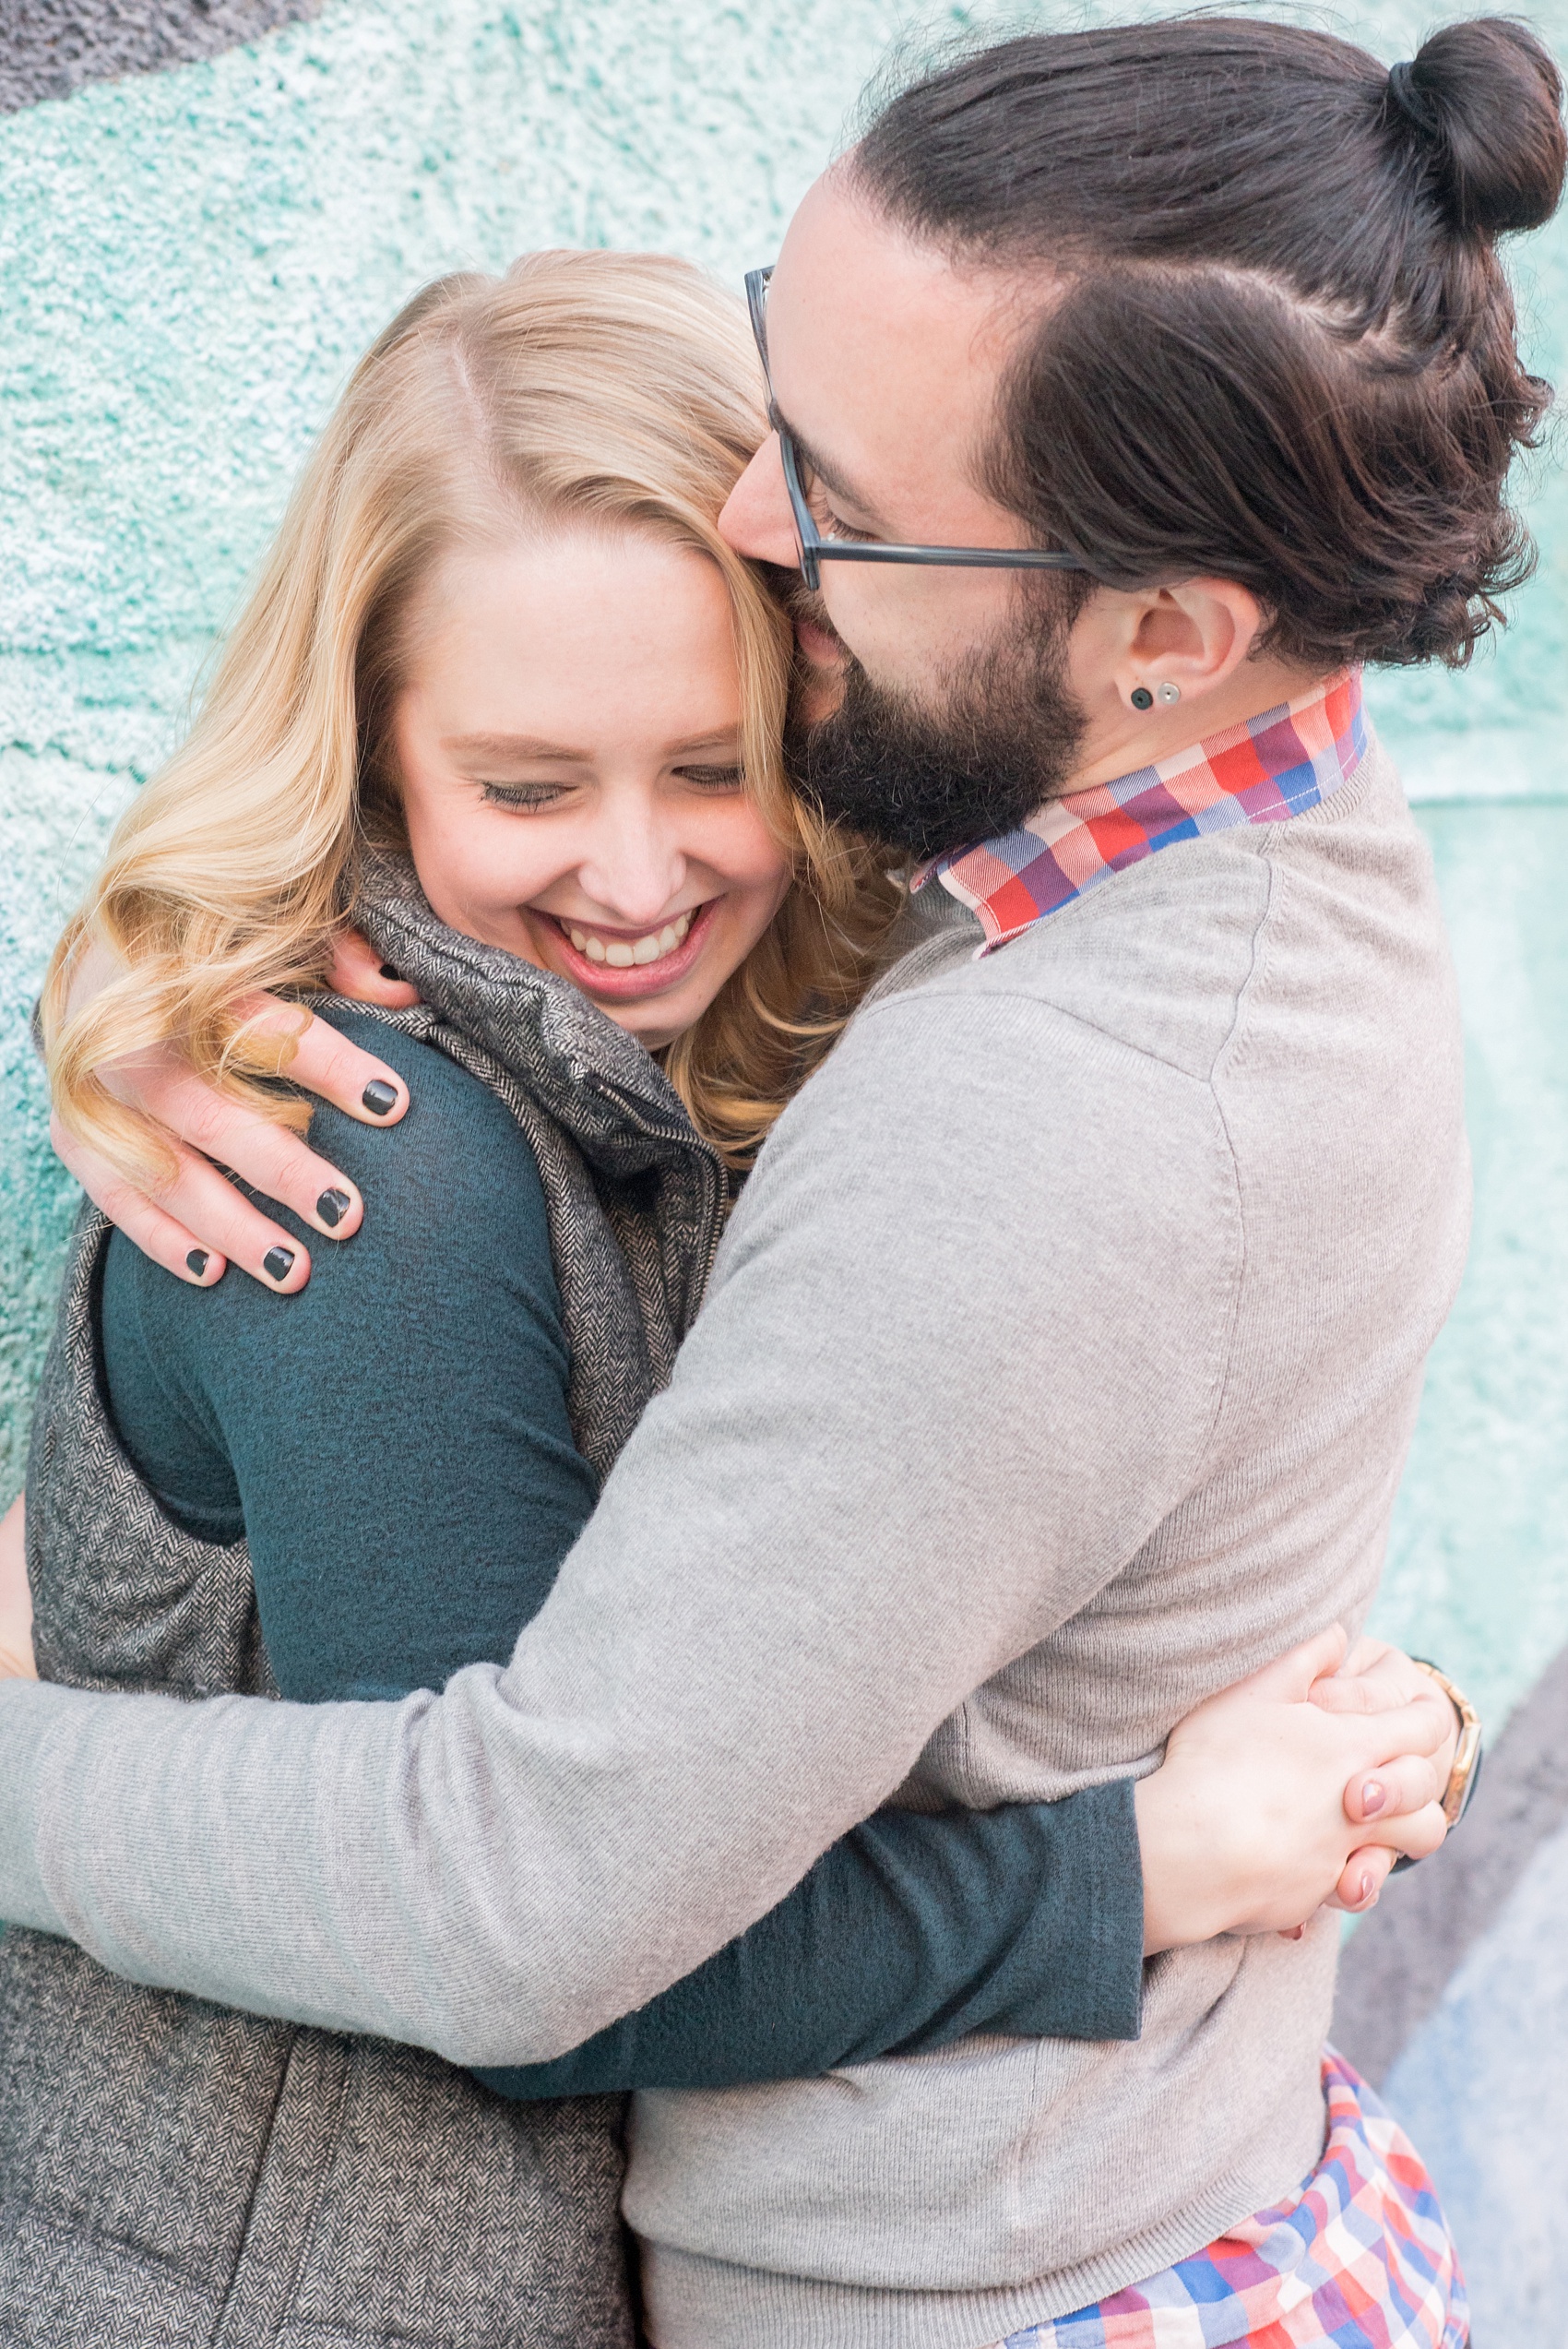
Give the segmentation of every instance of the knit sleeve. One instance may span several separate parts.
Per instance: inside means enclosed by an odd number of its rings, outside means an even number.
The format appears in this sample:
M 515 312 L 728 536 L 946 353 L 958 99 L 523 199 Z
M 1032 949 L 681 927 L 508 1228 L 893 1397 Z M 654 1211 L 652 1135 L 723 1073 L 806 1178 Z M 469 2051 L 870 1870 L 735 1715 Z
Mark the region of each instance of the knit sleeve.
M 504 2095 L 536 2098 L 623 2088 L 710 2088 L 814 2075 L 883 2056 L 919 2053 L 980 2032 L 1107 2041 L 1139 2036 L 1143 1982 L 1143 1890 L 1132 1780 L 1121 1779 L 1048 1803 L 932 1816 L 887 1808 L 830 1847 L 780 1904 L 684 1979 L 558 2060 L 479 2073 Z
M 295 1297 L 278 1297 L 236 1274 L 207 1291 L 172 1282 L 116 1234 L 105 1271 L 102 1316 L 106 1383 L 122 1439 L 167 1507 L 209 1541 L 248 1536 L 267 1650 L 283 1696 L 315 1702 L 438 1689 L 467 1663 L 505 1660 L 593 1506 L 593 1478 L 574 1449 L 565 1402 L 568 1364 L 539 1175 L 516 1125 L 483 1087 L 433 1049 L 337 1008 L 335 1018 L 398 1067 L 410 1086 L 409 1116 L 384 1133 L 323 1109 L 312 1138 L 364 1191 L 365 1226 L 341 1247 L 314 1238 L 312 1282 Z M 849 1831 L 775 1909 L 694 1973 L 559 2062 L 483 2075 L 505 2094 L 538 2097 L 630 2086 L 719 2084 L 801 2075 L 986 2029 L 1096 2038 L 1135 2036 L 1141 1987 L 1141 1877 L 1129 1786 L 1090 1790 L 1057 1804 L 933 1816 L 888 1810 Z
M 298 1294 L 279 1297 L 234 1271 L 206 1291 L 171 1280 L 116 1234 L 105 1267 L 101 1328 L 108 1398 L 123 1441 L 168 1508 L 208 1540 L 247 1537 L 267 1659 L 283 1695 L 306 1701 L 386 1698 L 441 1687 L 467 1664 L 503 1661 L 542 1603 L 595 1501 L 596 1480 L 574 1444 L 566 1404 L 568 1359 L 540 1181 L 527 1142 L 500 1101 L 437 1050 L 338 1007 L 336 1023 L 397 1067 L 409 1082 L 411 1107 L 398 1127 L 377 1131 L 324 1106 L 313 1121 L 312 1142 L 361 1186 L 367 1206 L 362 1229 L 342 1245 L 325 1241 L 268 1200 L 267 1213 L 311 1242 L 313 1279 Z

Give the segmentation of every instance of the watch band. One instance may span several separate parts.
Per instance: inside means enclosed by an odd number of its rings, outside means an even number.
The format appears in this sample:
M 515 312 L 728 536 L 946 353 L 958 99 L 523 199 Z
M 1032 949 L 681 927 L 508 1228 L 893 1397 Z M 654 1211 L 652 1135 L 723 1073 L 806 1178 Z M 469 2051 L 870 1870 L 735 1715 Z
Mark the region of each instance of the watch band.
M 1478 1715 L 1457 1686 L 1431 1661 L 1414 1657 L 1410 1660 L 1443 1689 L 1455 1708 L 1460 1723 L 1460 1735 L 1442 1804 L 1450 1832 L 1460 1822 L 1469 1806 L 1480 1779 L 1483 1750 L 1481 1725 Z M 1402 1873 L 1420 1864 L 1418 1859 L 1404 1854 L 1395 1861 L 1391 1873 Z
M 1412 1657 L 1411 1661 L 1441 1687 L 1453 1704 L 1460 1723 L 1460 1735 L 1442 1806 L 1450 1830 L 1456 1826 L 1465 1815 L 1479 1780 L 1482 1753 L 1482 1729 L 1479 1717 L 1458 1687 L 1437 1666 L 1426 1659 Z

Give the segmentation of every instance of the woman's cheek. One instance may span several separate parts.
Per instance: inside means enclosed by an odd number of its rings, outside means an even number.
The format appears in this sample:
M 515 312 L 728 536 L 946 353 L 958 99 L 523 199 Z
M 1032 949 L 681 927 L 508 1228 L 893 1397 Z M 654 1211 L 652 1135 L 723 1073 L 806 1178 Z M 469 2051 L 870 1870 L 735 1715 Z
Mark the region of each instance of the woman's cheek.
M 521 821 L 514 816 L 493 829 L 466 837 L 456 858 L 458 884 L 468 901 L 498 915 L 513 913 L 541 893 L 556 876 L 556 863 L 527 853 L 529 843 L 520 836 Z
M 458 931 L 516 951 L 519 910 L 532 891 L 522 886 L 506 855 L 506 841 L 485 843 L 467 837 L 469 827 L 461 827 L 462 838 L 434 825 L 412 843 L 414 865 L 427 900 L 439 919 Z
M 746 805 L 731 812 L 728 824 L 718 828 L 702 859 L 734 887 L 759 891 L 778 886 L 781 897 L 790 874 L 790 861 L 755 811 Z

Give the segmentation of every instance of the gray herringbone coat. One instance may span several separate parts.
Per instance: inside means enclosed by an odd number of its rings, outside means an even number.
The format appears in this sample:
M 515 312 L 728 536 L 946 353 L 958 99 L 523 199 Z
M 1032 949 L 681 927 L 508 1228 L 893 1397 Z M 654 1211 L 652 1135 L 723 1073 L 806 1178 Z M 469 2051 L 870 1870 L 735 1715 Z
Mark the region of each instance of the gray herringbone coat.
M 300 2028 L 124 1984 L 66 1942 L 15 1930 L 0 1943 L 0 2343 L 6 2349 L 626 2349 L 634 2331 L 618 2212 L 624 2103 L 615 2096 L 512 2105 L 433 2056 L 389 2043 Z M 569 1404 L 579 1448 L 601 1475 L 659 1384 L 700 1299 L 722 1216 L 723 1174 L 654 1064 L 567 984 L 443 928 L 402 864 L 377 860 L 362 914 L 377 948 L 421 987 L 422 1006 L 388 1020 L 450 1054 L 507 1103 L 539 1158 L 572 1358 Z M 39 1668 L 47 1678 L 95 1688 L 271 1692 L 245 1547 L 205 1544 L 169 1520 L 121 1450 L 101 1399 L 95 1303 L 108 1227 L 91 1213 L 79 1225 L 34 1423 L 26 1516 Z

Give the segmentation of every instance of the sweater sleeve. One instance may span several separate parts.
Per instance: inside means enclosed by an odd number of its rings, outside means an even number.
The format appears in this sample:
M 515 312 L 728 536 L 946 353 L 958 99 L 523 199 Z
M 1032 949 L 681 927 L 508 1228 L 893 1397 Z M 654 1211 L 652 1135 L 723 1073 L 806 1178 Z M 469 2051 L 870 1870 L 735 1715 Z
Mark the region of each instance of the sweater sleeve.
M 1120 1779 L 1047 1804 L 1005 1806 L 993 1812 L 928 1815 L 890 1808 L 860 1824 L 824 1854 L 781 1903 L 696 1970 L 563 2057 L 535 2065 L 481 2069 L 479 2076 L 505 2095 L 529 2099 L 623 2089 L 695 2089 L 808 2077 L 883 2056 L 919 2054 L 977 2033 L 1104 2041 L 1139 2036 L 1143 1984 L 1143 1885 L 1132 1779 Z
M 313 1282 L 294 1298 L 235 1278 L 205 1291 L 172 1281 L 116 1234 L 110 1245 L 101 1306 L 105 1386 L 122 1440 L 167 1508 L 209 1541 L 247 1535 L 267 1650 L 283 1697 L 310 1702 L 388 1698 L 440 1687 L 467 1664 L 505 1662 L 591 1510 L 594 1479 L 574 1448 L 566 1405 L 568 1365 L 542 1192 L 527 1144 L 500 1103 L 436 1051 L 339 1008 L 334 1019 L 400 1069 L 411 1103 L 400 1126 L 380 1134 L 328 1109 L 317 1114 L 316 1142 L 365 1191 L 370 1211 L 351 1243 L 315 1248 Z M 929 1816 L 893 1810 L 851 1830 L 772 1911 L 699 1969 L 559 2063 L 487 2075 L 514 2096 L 802 2076 L 879 2053 L 928 2046 L 979 2028 L 1102 2039 L 1137 2034 L 1142 1968 L 1141 1868 L 1128 1785 L 1040 1806 Z
M 35 1821 L 36 1878 L 18 1882 L 111 1969 L 261 2011 L 411 2040 L 476 2067 L 558 2057 L 699 1967 L 778 1903 L 833 1843 L 888 1801 L 965 1699 L 1094 1599 L 1186 1493 L 1210 1431 L 1233 1313 L 1229 1159 L 1207 1089 L 1155 1058 L 1016 1000 L 923 995 L 878 1005 L 781 1120 L 736 1215 L 712 1293 L 666 1392 L 648 1407 L 544 1605 L 503 1668 L 479 1663 L 396 1704 L 275 1705 L 0 1689 L 0 1752 L 12 1804 Z

